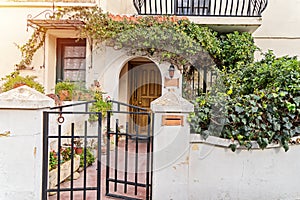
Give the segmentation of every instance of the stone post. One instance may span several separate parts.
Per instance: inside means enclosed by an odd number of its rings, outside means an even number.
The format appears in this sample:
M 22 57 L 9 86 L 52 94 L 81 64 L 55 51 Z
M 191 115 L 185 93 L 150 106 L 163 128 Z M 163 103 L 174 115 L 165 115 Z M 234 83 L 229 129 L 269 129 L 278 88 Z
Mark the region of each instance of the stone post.
M 54 106 L 54 101 L 48 97 L 27 86 L 23 86 L 0 94 L 0 200 L 41 200 L 42 171 L 42 116 L 43 111 L 52 106 Z
M 153 200 L 158 200 L 162 199 L 169 200 L 169 199 L 176 200 L 176 199 L 181 200 L 188 199 L 188 180 L 189 158 L 189 146 L 190 130 L 187 118 L 188 113 L 193 111 L 193 105 L 184 99 L 175 92 L 169 91 L 162 96 L 151 103 L 151 108 L 154 114 L 154 129 L 153 152 L 153 194 Z

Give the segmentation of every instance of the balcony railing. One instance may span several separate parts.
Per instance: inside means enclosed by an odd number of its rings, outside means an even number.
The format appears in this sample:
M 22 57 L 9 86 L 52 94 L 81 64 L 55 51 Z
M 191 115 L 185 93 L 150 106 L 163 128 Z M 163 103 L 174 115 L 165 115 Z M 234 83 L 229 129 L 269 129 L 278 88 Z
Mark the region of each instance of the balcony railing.
M 139 15 L 167 15 L 190 16 L 204 16 L 243 17 L 260 17 L 262 13 L 265 9 L 269 0 L 133 0 L 134 5 Z

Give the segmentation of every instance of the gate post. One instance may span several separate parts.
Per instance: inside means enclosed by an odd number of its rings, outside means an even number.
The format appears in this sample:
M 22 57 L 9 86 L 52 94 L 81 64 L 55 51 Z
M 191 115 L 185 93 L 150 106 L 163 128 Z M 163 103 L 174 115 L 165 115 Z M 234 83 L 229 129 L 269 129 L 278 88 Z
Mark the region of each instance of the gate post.
M 22 86 L 4 93 L 0 93 L 0 178 L 0 200 L 41 200 L 42 172 L 42 121 L 43 111 L 51 106 L 54 106 L 54 101 L 45 95 L 40 93 L 33 89 L 26 86 Z
M 189 158 L 189 151 L 190 129 L 187 119 L 187 115 L 194 110 L 192 104 L 174 92 L 170 91 L 164 95 L 151 103 L 151 108 L 154 114 L 153 160 L 153 171 L 152 194 L 153 200 L 168 199 L 174 199 L 183 200 L 188 199 L 188 180 Z

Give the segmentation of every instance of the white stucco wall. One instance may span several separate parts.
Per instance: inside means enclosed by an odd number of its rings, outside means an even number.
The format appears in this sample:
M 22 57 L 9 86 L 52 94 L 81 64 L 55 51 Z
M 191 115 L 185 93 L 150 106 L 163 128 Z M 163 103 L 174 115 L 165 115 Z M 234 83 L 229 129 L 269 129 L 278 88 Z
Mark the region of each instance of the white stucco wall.
M 103 2 L 102 5 L 104 5 L 104 9 L 102 10 L 109 11 L 110 13 L 117 14 L 137 14 L 137 12 L 134 7 L 133 2 L 134 1 L 126 0 L 113 0 L 115 1 L 106 0 L 104 4 Z M 100 4 L 101 6 L 101 3 Z
M 1 41 L 0 44 L 0 76 L 1 78 L 8 74 L 14 70 L 14 65 L 18 63 L 21 58 L 21 54 L 15 44 L 23 44 L 30 36 L 33 30 L 29 28 L 26 32 L 27 16 L 30 13 L 35 13 L 32 9 L 28 8 L 21 8 L 3 7 L 2 8 L 0 4 L 0 25 L 1 29 L 0 34 Z
M 190 144 L 186 144 L 186 140 L 176 140 L 173 138 L 176 127 L 170 127 L 169 131 L 162 129 L 154 140 L 154 150 L 158 148 L 163 148 L 166 144 L 177 143 L 172 146 L 178 146 L 177 150 L 173 150 L 179 156 L 171 160 L 175 155 L 162 157 L 172 149 L 165 149 L 163 154 L 154 154 L 153 188 L 153 200 L 166 199 L 171 200 L 196 200 L 200 199 L 211 200 L 247 200 L 253 199 L 268 200 L 272 199 L 289 200 L 293 200 L 300 199 L 299 182 L 300 176 L 298 172 L 300 165 L 298 159 L 300 148 L 300 144 L 291 145 L 289 151 L 285 152 L 281 146 L 277 145 L 272 145 L 262 151 L 255 144 L 253 149 L 249 150 L 243 148 L 239 148 L 234 152 L 227 146 L 232 142 L 229 140 L 213 137 L 204 140 L 198 135 L 191 135 L 190 140 Z M 169 165 L 164 165 L 164 167 L 159 169 L 156 168 L 157 163 L 165 163 L 169 160 Z M 185 132 L 179 137 L 189 137 L 189 133 Z
M 43 111 L 54 105 L 54 101 L 48 97 L 26 86 L 22 86 L 8 92 L 0 94 L 0 176 L 0 200 L 39 200 L 41 197 L 42 171 L 42 121 Z
M 21 6 L 17 4 L 0 3 L 0 25 L 1 29 L 0 36 L 1 40 L 0 47 L 0 79 L 11 73 L 15 68 L 15 64 L 19 63 L 21 59 L 21 53 L 15 44 L 20 45 L 25 44 L 32 34 L 34 29 L 29 26 L 27 30 L 27 17 L 30 13 L 33 17 L 48 8 L 42 5 L 38 6 Z M 32 64 L 29 66 L 35 68 L 32 70 L 22 70 L 20 75 L 33 75 L 38 77 L 36 80 L 46 86 L 44 68 L 42 68 L 43 64 L 44 52 L 42 48 L 37 51 L 34 57 Z M 50 5 L 49 3 L 48 9 Z
M 300 56 L 300 51 L 299 47 L 300 43 L 300 15 L 298 14 L 300 7 L 300 0 L 290 0 L 286 1 L 278 0 L 271 0 L 273 1 L 268 1 L 268 5 L 262 16 L 262 24 L 253 34 L 256 43 L 263 51 L 267 51 L 267 49 L 272 49 L 277 56 L 282 56 L 287 55 L 296 56 L 294 55 Z
M 15 65 L 19 63 L 21 59 L 21 53 L 15 44 L 22 45 L 27 42 L 34 30 L 31 26 L 27 27 L 27 21 L 28 15 L 36 16 L 47 9 L 52 11 L 52 3 L 38 2 L 25 3 L 7 2 L 0 2 L 0 28 L 1 26 L 0 36 L 1 40 L 0 45 L 0 78 L 2 78 L 14 71 Z M 32 75 L 37 76 L 37 81 L 44 85 L 46 94 L 53 92 L 55 83 L 56 63 L 56 37 L 67 38 L 77 38 L 78 36 L 77 32 L 73 30 L 49 30 L 47 33 L 47 37 L 45 43 L 45 52 L 42 46 L 33 57 L 33 61 L 29 68 L 33 68 L 33 70 L 21 70 L 21 75 L 25 76 L 28 75 Z M 57 3 L 56 6 L 82 6 L 82 4 L 71 4 Z M 38 19 L 45 17 L 45 14 L 41 14 Z M 91 4 L 83 4 L 87 6 L 91 6 Z M 0 79 L 0 85 L 2 83 Z
M 210 138 L 211 142 L 196 140 L 190 145 L 189 168 L 189 199 L 209 199 L 213 200 L 220 199 L 225 200 L 250 199 L 271 200 L 269 199 L 292 200 L 300 199 L 299 182 L 300 175 L 298 173 L 300 165 L 297 158 L 300 151 L 300 145 L 291 145 L 289 151 L 285 153 L 282 147 L 276 146 L 262 150 L 258 149 L 249 150 L 243 149 L 237 149 L 235 153 L 225 146 L 221 146 L 217 143 L 228 144 L 231 142 L 227 140 L 220 141 L 218 138 Z

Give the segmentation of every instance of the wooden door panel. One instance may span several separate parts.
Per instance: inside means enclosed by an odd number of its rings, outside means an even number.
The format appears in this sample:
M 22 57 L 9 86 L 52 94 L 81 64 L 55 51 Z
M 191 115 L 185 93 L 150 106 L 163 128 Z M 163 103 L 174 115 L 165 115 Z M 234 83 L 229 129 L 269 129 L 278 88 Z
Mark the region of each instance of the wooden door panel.
M 131 63 L 130 73 L 131 75 L 129 81 L 130 81 L 129 85 L 131 86 L 130 91 L 129 91 L 131 95 L 130 100 L 130 104 L 145 108 L 150 110 L 150 103 L 157 98 L 161 96 L 161 90 L 162 88 L 160 71 L 154 63 L 145 63 L 137 64 Z M 139 132 L 144 135 L 147 131 L 147 127 L 148 123 L 146 115 L 140 115 L 138 116 L 132 116 L 134 122 L 139 128 Z

